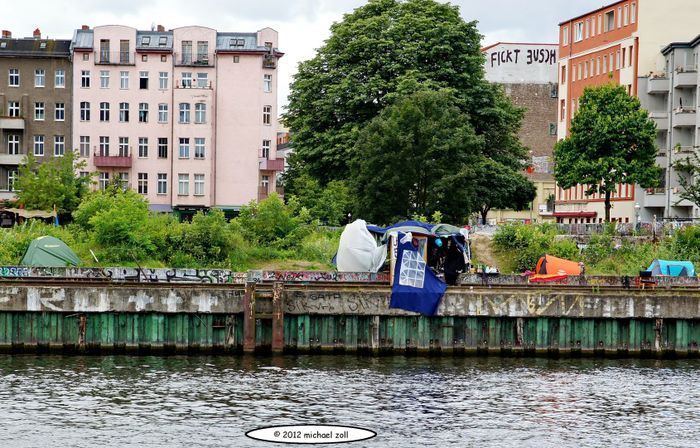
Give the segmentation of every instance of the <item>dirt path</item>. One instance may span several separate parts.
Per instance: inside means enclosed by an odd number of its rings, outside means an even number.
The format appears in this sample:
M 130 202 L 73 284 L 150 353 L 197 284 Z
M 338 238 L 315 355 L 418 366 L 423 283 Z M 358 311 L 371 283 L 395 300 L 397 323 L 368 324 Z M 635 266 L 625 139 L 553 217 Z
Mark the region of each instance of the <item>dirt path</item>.
M 492 240 L 490 235 L 480 234 L 473 234 L 470 236 L 471 240 L 471 248 L 473 256 L 479 264 L 484 264 L 490 266 L 496 267 L 500 269 L 498 258 L 495 254 L 492 248 Z

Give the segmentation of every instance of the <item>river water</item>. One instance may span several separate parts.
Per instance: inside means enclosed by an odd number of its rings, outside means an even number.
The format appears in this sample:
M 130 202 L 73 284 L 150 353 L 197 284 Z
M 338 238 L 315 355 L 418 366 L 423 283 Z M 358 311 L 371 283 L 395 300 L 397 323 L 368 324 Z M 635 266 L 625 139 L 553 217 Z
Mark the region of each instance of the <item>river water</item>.
M 86 357 L 0 355 L 0 446 L 17 447 L 69 446 L 74 447 L 119 446 L 240 446 L 245 447 L 286 446 L 247 439 L 244 432 L 264 426 L 307 423 L 357 426 L 376 431 L 377 438 L 341 446 L 399 447 L 450 446 L 699 446 L 700 438 L 700 361 L 480 358 L 362 357 L 351 356 L 215 357 L 136 357 L 120 356 Z

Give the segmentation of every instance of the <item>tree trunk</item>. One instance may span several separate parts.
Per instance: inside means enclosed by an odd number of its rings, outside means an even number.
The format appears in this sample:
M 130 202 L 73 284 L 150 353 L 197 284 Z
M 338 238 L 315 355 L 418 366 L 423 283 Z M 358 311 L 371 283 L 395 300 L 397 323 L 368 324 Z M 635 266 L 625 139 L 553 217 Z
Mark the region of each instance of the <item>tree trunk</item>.
M 611 196 L 611 192 L 606 190 L 605 195 L 605 223 L 610 222 L 610 218 L 611 200 L 610 201 Z
M 482 225 L 486 225 L 487 223 L 487 215 L 490 209 L 485 207 L 481 209 L 480 213 L 482 217 L 481 222 L 482 220 Z

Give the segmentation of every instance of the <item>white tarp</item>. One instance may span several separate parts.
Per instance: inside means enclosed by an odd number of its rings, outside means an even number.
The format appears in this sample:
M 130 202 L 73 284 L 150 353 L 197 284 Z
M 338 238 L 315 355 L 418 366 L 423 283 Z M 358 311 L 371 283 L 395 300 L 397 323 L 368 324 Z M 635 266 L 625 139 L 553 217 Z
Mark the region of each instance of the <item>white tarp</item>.
M 386 245 L 377 246 L 374 238 L 367 229 L 365 220 L 356 220 L 346 226 L 341 235 L 339 247 L 336 258 L 337 270 L 340 272 L 377 272 L 384 263 L 387 255 L 387 249 Z

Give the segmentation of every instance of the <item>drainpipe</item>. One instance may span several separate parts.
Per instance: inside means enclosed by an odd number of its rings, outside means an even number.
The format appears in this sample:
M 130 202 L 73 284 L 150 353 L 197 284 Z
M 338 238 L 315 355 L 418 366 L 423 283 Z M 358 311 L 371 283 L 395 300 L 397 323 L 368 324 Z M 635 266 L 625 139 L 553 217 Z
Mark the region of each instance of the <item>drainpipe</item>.
M 673 83 L 675 75 L 674 65 L 675 67 L 675 51 L 672 51 L 670 56 L 669 73 L 669 95 L 667 96 L 668 126 L 666 149 L 667 149 L 667 162 L 666 185 L 666 204 L 665 217 L 670 219 L 671 195 L 672 190 L 671 188 L 672 170 L 673 164 L 672 160 L 673 156 L 672 147 L 673 149 L 673 108 L 674 92 Z

